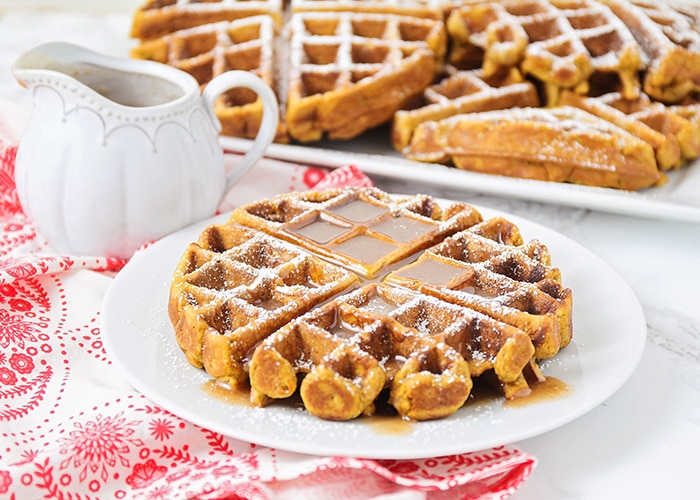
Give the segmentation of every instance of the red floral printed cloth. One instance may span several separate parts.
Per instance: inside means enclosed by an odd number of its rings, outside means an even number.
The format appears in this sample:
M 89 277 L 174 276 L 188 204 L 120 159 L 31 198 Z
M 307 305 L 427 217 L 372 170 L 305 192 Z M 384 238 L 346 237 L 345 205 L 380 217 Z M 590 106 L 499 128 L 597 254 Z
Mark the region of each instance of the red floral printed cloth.
M 242 499 L 292 498 L 297 499 L 362 499 L 392 494 L 403 499 L 424 498 L 506 498 L 526 480 L 536 462 L 534 458 L 509 445 L 479 452 L 421 460 L 373 460 L 302 455 L 245 443 L 192 424 L 152 404 L 127 384 L 107 357 L 102 345 L 99 324 L 99 306 L 114 274 L 126 263 L 119 259 L 55 255 L 24 215 L 16 195 L 13 174 L 16 145 L 0 135 L 0 385 L 0 495 L 4 498 L 92 499 L 96 498 L 197 499 L 231 498 Z M 286 190 L 347 185 L 370 185 L 370 180 L 354 167 L 328 171 L 265 160 L 222 202 L 222 212 L 238 204 Z

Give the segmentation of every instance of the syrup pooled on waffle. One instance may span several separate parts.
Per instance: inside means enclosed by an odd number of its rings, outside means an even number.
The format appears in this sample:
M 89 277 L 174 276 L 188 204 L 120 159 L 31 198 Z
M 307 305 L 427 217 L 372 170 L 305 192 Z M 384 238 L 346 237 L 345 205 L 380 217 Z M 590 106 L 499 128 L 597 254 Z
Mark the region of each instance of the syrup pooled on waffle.
M 468 204 L 455 203 L 443 209 L 432 197 L 416 196 L 396 201 L 380 190 L 366 190 L 333 190 L 295 195 L 286 195 L 237 208 L 232 215 L 233 220 L 243 225 L 264 231 L 276 237 L 289 241 L 352 270 L 365 278 L 373 278 L 383 269 L 431 245 L 437 240 L 470 226 L 479 221 L 482 215 Z
M 529 394 L 529 382 L 543 379 L 536 361 L 553 357 L 572 340 L 571 291 L 562 285 L 560 271 L 553 266 L 546 246 L 535 240 L 525 243 L 517 226 L 502 218 L 484 220 L 478 210 L 465 203 L 442 204 L 425 195 L 395 197 L 375 188 L 347 188 L 281 195 L 242 206 L 223 224 L 210 226 L 186 249 L 173 276 L 168 307 L 178 343 L 190 362 L 227 385 L 250 389 L 251 403 L 262 406 L 299 394 L 307 412 L 328 420 L 346 420 L 373 413 L 378 398 L 386 398 L 400 416 L 418 420 L 442 418 L 460 409 L 467 401 L 474 383 L 488 383 L 499 388 L 508 399 Z
M 487 76 L 482 69 L 460 71 L 450 65 L 444 69 L 444 76 L 436 83 L 429 86 L 423 93 L 423 99 L 411 109 L 400 110 L 395 113 L 391 127 L 392 142 L 395 149 L 402 151 L 410 143 L 413 132 L 420 123 L 439 120 L 460 114 L 475 112 L 522 107 L 535 107 L 539 105 L 539 99 L 536 88 L 532 83 L 525 80 L 516 68 L 502 69 Z

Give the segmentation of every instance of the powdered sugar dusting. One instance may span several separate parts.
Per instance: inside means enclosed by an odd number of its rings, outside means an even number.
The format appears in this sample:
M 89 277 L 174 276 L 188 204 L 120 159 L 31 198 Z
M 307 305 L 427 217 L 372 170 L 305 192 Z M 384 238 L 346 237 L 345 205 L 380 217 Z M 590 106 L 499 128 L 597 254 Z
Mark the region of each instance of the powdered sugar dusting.
M 517 308 L 521 301 L 512 298 L 526 288 L 530 294 L 542 293 L 533 283 L 521 282 L 516 273 L 535 272 L 547 277 L 549 268 L 534 258 L 547 258 L 519 240 L 519 233 L 501 220 L 485 221 L 468 205 L 441 206 L 425 195 L 393 198 L 374 188 L 352 188 L 284 195 L 263 202 L 265 210 L 255 210 L 256 204 L 236 210 L 229 223 L 213 229 L 204 240 L 218 246 L 227 241 L 238 242 L 212 256 L 192 276 L 187 293 L 201 286 L 204 291 L 186 307 L 202 308 L 196 320 L 215 326 L 221 322 L 220 333 L 229 338 L 229 355 L 243 370 L 271 369 L 270 378 L 287 365 L 304 378 L 302 384 L 334 383 L 347 398 L 354 398 L 353 411 L 364 411 L 385 384 L 392 383 L 396 386 L 392 401 L 400 413 L 420 418 L 432 414 L 417 396 L 400 395 L 413 384 L 436 383 L 435 390 L 465 390 L 467 398 L 472 376 L 493 369 L 497 376 L 513 377 L 525 367 L 504 364 L 500 350 L 508 348 L 512 359 L 527 361 L 535 352 L 527 333 L 514 326 L 527 314 Z M 359 279 L 332 254 L 321 251 L 334 248 L 332 243 L 323 244 L 302 238 L 294 242 L 295 229 L 312 219 L 341 220 L 354 231 L 362 227 L 361 235 L 376 232 L 386 239 L 391 231 L 380 232 L 384 224 L 405 218 L 430 228 L 427 234 L 416 234 L 398 246 L 410 249 L 402 258 L 370 278 Z M 400 273 L 401 266 L 412 263 L 416 256 L 449 260 L 460 272 L 449 287 L 431 284 L 434 276 L 428 275 L 418 281 Z M 257 352 L 272 352 L 289 365 L 259 361 Z M 265 213 L 278 220 L 280 208 L 288 214 L 278 225 L 267 224 Z M 236 226 L 235 220 L 252 224 L 271 234 Z M 251 378 L 254 393 L 265 395 L 267 389 Z M 434 409 L 442 416 L 455 411 L 464 403 L 457 401 L 452 409 Z M 454 253 L 458 245 L 465 245 L 472 250 Z M 222 312 L 212 312 L 211 305 L 218 302 Z M 356 417 L 357 413 L 343 413 L 343 419 Z M 494 341 L 495 331 L 507 336 Z M 209 265 L 212 271 L 207 278 L 205 270 Z M 511 270 L 509 262 L 519 262 Z M 241 377 L 232 372 L 228 377 Z

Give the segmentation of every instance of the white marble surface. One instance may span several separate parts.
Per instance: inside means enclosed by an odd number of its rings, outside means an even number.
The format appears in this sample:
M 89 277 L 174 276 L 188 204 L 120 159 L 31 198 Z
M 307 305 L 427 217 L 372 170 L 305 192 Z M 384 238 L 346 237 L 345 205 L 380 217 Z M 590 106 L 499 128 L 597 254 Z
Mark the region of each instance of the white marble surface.
M 393 192 L 426 192 L 433 195 L 485 205 L 525 217 L 558 231 L 587 247 L 608 263 L 626 280 L 637 295 L 645 313 L 648 330 L 646 349 L 640 365 L 626 385 L 599 407 L 568 425 L 539 437 L 515 444 L 538 457 L 539 463 L 532 476 L 514 497 L 518 500 L 549 498 L 570 499 L 695 498 L 697 494 L 696 478 L 700 441 L 700 252 L 700 224 L 652 220 L 501 198 L 377 178 L 378 186 Z M 129 10 L 119 8 L 77 12 L 55 11 L 47 1 L 42 9 L 35 11 L 15 2 L 0 2 L 0 97 L 8 99 L 20 109 L 30 107 L 29 95 L 12 80 L 8 67 L 19 52 L 41 42 L 58 39 L 82 44 L 111 55 L 126 55 L 131 42 L 128 38 Z

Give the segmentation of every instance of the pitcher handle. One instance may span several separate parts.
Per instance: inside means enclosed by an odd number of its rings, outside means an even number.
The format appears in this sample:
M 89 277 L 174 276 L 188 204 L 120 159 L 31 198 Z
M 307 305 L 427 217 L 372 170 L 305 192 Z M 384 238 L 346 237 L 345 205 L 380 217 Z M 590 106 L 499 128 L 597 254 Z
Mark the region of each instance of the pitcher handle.
M 215 113 L 215 104 L 218 97 L 223 93 L 233 88 L 240 87 L 248 88 L 256 93 L 263 102 L 263 116 L 259 130 L 251 148 L 247 151 L 241 160 L 229 173 L 226 178 L 226 192 L 230 189 L 236 181 L 242 177 L 263 155 L 265 150 L 274 140 L 278 124 L 279 114 L 279 106 L 273 90 L 262 79 L 251 73 L 240 69 L 223 73 L 210 81 L 205 88 L 202 96 L 206 110 L 216 128 L 218 134 L 221 130 L 221 125 Z

